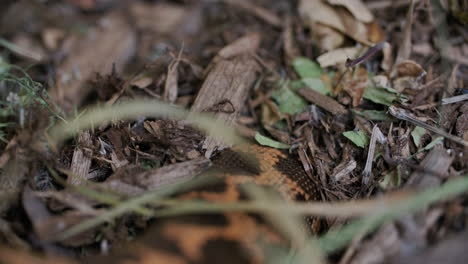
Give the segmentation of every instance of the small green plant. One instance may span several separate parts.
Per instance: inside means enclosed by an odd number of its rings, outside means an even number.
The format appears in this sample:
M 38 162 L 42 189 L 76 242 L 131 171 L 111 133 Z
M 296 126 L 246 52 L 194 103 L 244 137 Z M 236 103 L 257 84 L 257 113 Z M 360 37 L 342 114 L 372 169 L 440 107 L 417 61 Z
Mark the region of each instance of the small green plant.
M 63 117 L 55 109 L 59 109 L 55 104 L 54 106 L 47 92 L 40 83 L 34 81 L 25 70 L 18 66 L 10 64 L 2 57 L 0 57 L 0 89 L 1 93 L 0 100 L 0 140 L 5 141 L 6 132 L 2 129 L 19 124 L 22 128 L 24 125 L 25 119 L 30 110 L 33 105 L 39 105 L 48 109 L 51 114 L 51 119 L 55 119 L 57 118 L 65 121 Z M 15 120 L 15 122 L 5 122 L 7 118 L 11 120 L 12 116 Z

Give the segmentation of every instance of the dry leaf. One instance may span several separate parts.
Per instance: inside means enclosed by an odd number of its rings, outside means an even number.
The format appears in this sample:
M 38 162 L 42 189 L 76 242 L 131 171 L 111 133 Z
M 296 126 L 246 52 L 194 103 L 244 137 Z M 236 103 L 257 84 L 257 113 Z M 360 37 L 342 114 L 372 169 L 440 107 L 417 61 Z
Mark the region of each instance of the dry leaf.
M 349 80 L 343 82 L 343 89 L 350 95 L 352 99 L 352 103 L 353 107 L 357 106 L 361 103 L 364 92 L 367 85 L 367 72 L 364 68 L 360 67 L 356 70 L 356 71 L 353 79 Z
M 368 40 L 372 42 L 373 43 L 377 43 L 381 42 L 385 40 L 385 31 L 380 27 L 378 23 L 374 22 L 373 22 L 369 24 L 366 24 L 368 33 L 368 37 L 367 35 Z
M 327 0 L 330 4 L 335 5 L 341 5 L 347 8 L 353 15 L 356 19 L 360 21 L 365 23 L 369 23 L 373 21 L 374 19 L 373 15 L 370 11 L 361 0 Z
M 341 19 L 343 25 L 344 25 L 345 29 L 341 32 L 349 36 L 355 40 L 369 46 L 372 46 L 372 44 L 368 39 L 368 32 L 366 24 L 358 20 L 350 14 L 347 10 L 343 9 L 337 9 L 337 13 Z
M 301 0 L 299 4 L 299 12 L 301 16 L 310 26 L 316 23 L 320 23 L 331 27 L 341 32 L 345 32 L 345 27 L 342 22 L 340 17 L 337 13 L 334 8 L 325 3 L 321 0 Z
M 218 58 L 213 59 L 213 63 L 217 61 L 221 58 L 223 59 L 227 59 L 243 54 L 250 54 L 255 52 L 259 47 L 261 38 L 260 34 L 256 33 L 250 33 L 240 38 L 226 46 L 219 51 L 217 55 Z
M 426 73 L 422 67 L 422 66 L 417 63 L 417 62 L 410 60 L 405 60 L 395 65 L 397 72 L 398 76 L 403 77 L 405 76 L 418 77 L 425 74 Z
M 347 60 L 348 59 L 355 59 L 359 50 L 355 47 L 348 47 L 344 48 L 340 48 L 332 50 L 323 54 L 316 58 L 322 68 L 333 66 L 339 64 L 344 64 Z
M 355 18 L 347 9 L 338 7 L 333 7 L 321 0 L 301 0 L 299 4 L 299 13 L 304 21 L 305 21 L 312 30 L 312 32 L 316 31 L 319 24 L 333 28 L 341 33 L 349 36 L 357 41 L 370 46 L 372 44 L 368 39 L 368 32 L 367 25 Z M 327 50 L 331 50 L 334 48 L 330 48 L 322 44 L 321 47 Z
M 313 29 L 312 33 L 312 37 L 317 44 L 320 49 L 323 50 L 328 51 L 333 50 L 337 48 L 343 44 L 345 39 L 344 35 L 342 34 L 338 31 L 330 27 L 317 23 L 316 23 L 311 26 L 312 30 Z

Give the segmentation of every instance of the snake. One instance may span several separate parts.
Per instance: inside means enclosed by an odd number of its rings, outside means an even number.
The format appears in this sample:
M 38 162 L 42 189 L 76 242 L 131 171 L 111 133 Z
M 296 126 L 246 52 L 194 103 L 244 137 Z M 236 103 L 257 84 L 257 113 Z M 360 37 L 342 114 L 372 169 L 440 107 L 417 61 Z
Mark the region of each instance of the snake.
M 227 264 L 246 263 L 257 264 L 270 262 L 271 253 L 267 248 L 287 246 L 289 242 L 285 239 L 283 234 L 268 223 L 265 218 L 257 214 L 237 211 L 205 213 L 171 216 L 156 220 L 151 229 L 143 236 L 121 250 L 116 250 L 108 256 L 90 258 L 89 263 L 170 263 L 185 264 L 220 263 Z M 253 185 L 271 190 L 287 201 L 304 202 L 320 200 L 320 188 L 316 181 L 307 174 L 299 161 L 284 151 L 268 147 L 251 144 L 240 148 L 233 148 L 222 151 L 212 159 L 214 165 L 212 169 L 218 172 L 214 174 L 219 180 L 212 183 L 177 195 L 177 199 L 188 200 L 203 200 L 217 203 L 243 201 L 250 199 L 245 190 L 247 185 Z M 304 217 L 304 228 L 312 235 L 319 233 L 323 226 L 322 220 L 312 217 Z

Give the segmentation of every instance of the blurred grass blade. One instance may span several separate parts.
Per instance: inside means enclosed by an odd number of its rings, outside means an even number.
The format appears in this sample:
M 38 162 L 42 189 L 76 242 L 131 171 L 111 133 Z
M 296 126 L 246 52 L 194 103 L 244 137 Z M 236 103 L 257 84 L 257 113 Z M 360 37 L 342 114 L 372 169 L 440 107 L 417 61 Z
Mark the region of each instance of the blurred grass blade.
M 423 208 L 435 202 L 447 199 L 462 193 L 468 190 L 468 177 L 465 175 L 464 177 L 451 180 L 440 186 L 429 189 L 411 197 L 404 201 L 385 208 L 384 206 L 379 210 L 374 211 L 374 214 L 352 222 L 337 230 L 330 231 L 319 239 L 320 246 L 327 255 L 344 247 L 352 240 L 355 235 L 362 233 L 368 233 L 374 230 L 385 222 L 397 219 L 399 217 L 405 214 L 414 212 Z
M 206 113 L 192 113 L 181 108 L 170 105 L 160 101 L 152 100 L 132 100 L 134 101 L 124 102 L 115 105 L 103 107 L 95 107 L 88 110 L 84 114 L 77 118 L 56 126 L 50 130 L 50 137 L 53 141 L 52 144 L 56 145 L 60 144 L 64 140 L 79 133 L 79 132 L 107 122 L 122 120 L 135 119 L 139 117 L 153 117 L 166 118 L 178 120 L 187 120 L 193 125 L 204 131 L 208 134 L 229 144 L 235 144 L 242 143 L 241 139 L 232 128 L 229 127 L 221 121 L 214 118 L 214 116 Z

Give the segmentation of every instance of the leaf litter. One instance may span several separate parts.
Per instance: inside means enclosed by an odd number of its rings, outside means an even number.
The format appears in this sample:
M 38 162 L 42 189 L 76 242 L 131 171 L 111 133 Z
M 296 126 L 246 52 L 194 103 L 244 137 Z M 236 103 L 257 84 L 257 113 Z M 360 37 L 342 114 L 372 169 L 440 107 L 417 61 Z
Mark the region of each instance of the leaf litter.
M 107 245 L 115 248 L 142 233 L 158 210 L 144 205 L 150 201 L 170 204 L 164 192 L 197 178 L 210 164 L 210 157 L 238 140 L 230 132 L 236 126 L 246 138 L 271 147 L 288 149 L 292 157 L 301 161 L 307 173 L 321 183 L 324 202 L 309 206 L 325 206 L 328 210 L 312 212 L 325 217 L 330 230 L 318 239 L 324 260 L 315 255 L 310 258 L 326 263 L 436 263 L 435 255 L 439 262 L 460 263 L 467 257 L 462 244 L 452 242 L 466 235 L 466 194 L 463 182 L 454 187 L 449 184 L 467 177 L 468 109 L 466 99 L 468 64 L 466 18 L 467 6 L 458 1 L 338 1 L 334 0 L 268 1 L 85 1 L 9 1 L 0 12 L 0 111 L 0 199 L 0 241 L 12 249 L 1 248 L 0 260 L 13 263 L 36 257 L 21 249 L 37 249 L 56 262 L 71 263 L 58 256 L 105 254 Z M 401 196 L 400 207 L 380 208 L 378 198 L 389 199 L 391 191 Z M 57 235 L 75 229 L 73 236 L 60 240 Z M 367 202 L 373 204 L 366 213 L 356 211 Z M 149 99 L 161 100 L 172 105 L 154 104 Z M 376 126 L 384 140 L 374 139 Z M 421 201 L 417 207 L 419 196 L 432 201 L 431 205 Z M 439 196 L 431 197 L 424 193 L 428 188 Z M 182 109 L 208 114 L 199 117 Z

